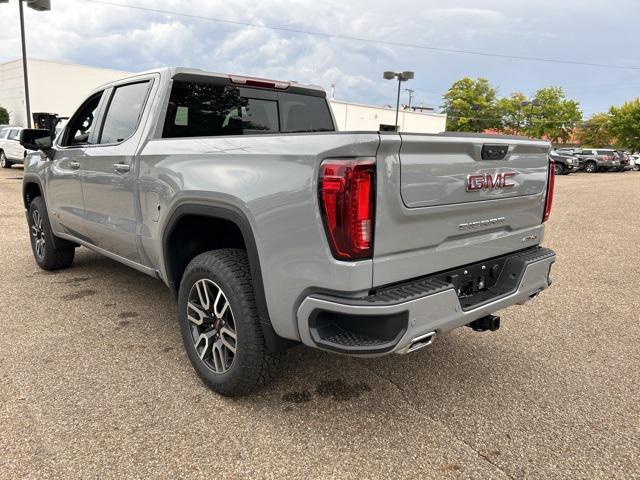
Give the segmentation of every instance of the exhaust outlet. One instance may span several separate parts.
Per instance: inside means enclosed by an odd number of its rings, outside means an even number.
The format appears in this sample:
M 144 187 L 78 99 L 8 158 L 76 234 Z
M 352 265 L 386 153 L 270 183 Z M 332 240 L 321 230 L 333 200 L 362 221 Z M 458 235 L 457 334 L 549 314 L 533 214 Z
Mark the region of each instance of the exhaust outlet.
M 411 340 L 411 342 L 407 348 L 405 353 L 409 353 L 420 349 L 427 346 L 431 345 L 436 335 L 436 331 L 434 331 L 418 336 Z

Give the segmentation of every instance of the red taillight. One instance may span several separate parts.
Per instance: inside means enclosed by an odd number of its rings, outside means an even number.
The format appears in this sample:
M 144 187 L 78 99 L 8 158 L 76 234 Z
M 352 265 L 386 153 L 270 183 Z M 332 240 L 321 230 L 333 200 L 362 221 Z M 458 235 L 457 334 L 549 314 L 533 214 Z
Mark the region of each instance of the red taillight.
M 320 205 L 326 232 L 334 257 L 341 260 L 351 260 L 367 258 L 371 258 L 373 250 L 373 238 L 375 214 L 375 159 L 327 159 L 321 164 L 319 189 Z
M 555 179 L 555 162 L 550 159 L 549 164 L 547 191 L 543 218 L 543 222 L 547 221 L 550 216 L 552 207 L 554 193 Z

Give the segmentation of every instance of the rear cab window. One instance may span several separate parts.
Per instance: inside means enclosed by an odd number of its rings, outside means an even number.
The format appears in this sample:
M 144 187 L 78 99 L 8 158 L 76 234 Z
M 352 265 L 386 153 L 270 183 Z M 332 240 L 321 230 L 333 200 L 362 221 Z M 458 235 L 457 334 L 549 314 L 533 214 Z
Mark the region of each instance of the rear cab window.
M 327 102 L 324 97 L 258 88 L 243 87 L 198 81 L 174 80 L 169 100 L 162 134 L 163 138 L 265 134 L 270 133 L 322 132 L 335 130 Z

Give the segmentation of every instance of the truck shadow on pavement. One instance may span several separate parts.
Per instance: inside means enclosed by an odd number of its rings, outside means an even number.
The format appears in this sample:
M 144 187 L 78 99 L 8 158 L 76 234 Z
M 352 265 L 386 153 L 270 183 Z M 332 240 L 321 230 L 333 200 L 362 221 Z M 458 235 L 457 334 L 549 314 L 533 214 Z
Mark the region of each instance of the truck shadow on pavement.
M 496 345 L 488 340 L 492 334 L 475 334 L 464 330 L 437 337 L 432 346 L 406 356 L 395 355 L 371 359 L 358 359 L 328 353 L 301 346 L 289 350 L 281 373 L 271 385 L 252 396 L 230 401 L 237 405 L 279 405 L 287 412 L 317 408 L 318 404 L 327 402 L 348 403 L 359 401 L 378 403 L 381 394 L 404 398 L 419 405 L 435 405 L 450 402 L 452 398 L 463 396 L 468 402 L 479 401 L 487 395 L 486 384 L 496 375 Z M 200 396 L 209 393 L 192 370 L 184 352 L 177 324 L 178 308 L 169 291 L 161 282 L 86 249 L 78 249 L 76 259 L 70 270 L 53 274 L 36 272 L 35 275 L 44 275 L 56 286 L 58 298 L 64 303 L 75 304 L 85 301 L 97 306 L 103 326 L 111 332 L 110 347 L 128 352 L 141 352 L 149 349 L 147 336 L 149 329 L 153 329 L 154 354 L 160 357 L 157 361 L 169 376 L 183 375 Z M 506 358 L 500 375 L 506 374 L 511 368 Z M 212 399 L 222 400 L 211 391 Z M 140 370 L 148 368 L 140 362 Z M 78 305 L 80 312 L 85 307 Z

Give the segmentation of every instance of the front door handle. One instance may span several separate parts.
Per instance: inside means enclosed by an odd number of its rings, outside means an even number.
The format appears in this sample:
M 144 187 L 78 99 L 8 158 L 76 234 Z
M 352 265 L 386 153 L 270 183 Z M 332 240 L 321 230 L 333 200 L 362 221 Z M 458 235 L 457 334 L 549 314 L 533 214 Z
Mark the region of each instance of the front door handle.
M 116 172 L 121 173 L 125 173 L 130 171 L 130 165 L 122 163 L 115 163 L 117 164 L 113 164 L 113 167 Z
M 76 170 L 80 168 L 80 163 L 75 161 L 73 161 L 69 163 L 69 167 L 74 170 Z

